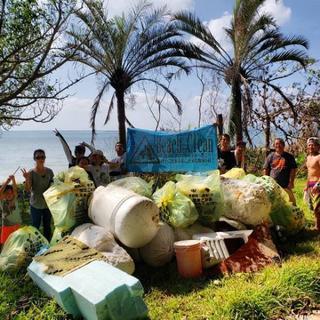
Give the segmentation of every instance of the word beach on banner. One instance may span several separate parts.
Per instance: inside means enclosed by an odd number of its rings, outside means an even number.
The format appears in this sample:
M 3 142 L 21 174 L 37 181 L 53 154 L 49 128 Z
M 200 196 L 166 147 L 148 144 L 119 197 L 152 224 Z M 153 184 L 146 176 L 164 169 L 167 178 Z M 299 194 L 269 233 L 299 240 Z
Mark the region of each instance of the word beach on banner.
M 127 128 L 127 150 L 126 163 L 128 171 L 135 172 L 165 172 L 198 171 L 205 171 L 217 169 L 218 165 L 217 156 L 217 131 L 215 125 L 210 125 L 197 129 L 175 133 Z

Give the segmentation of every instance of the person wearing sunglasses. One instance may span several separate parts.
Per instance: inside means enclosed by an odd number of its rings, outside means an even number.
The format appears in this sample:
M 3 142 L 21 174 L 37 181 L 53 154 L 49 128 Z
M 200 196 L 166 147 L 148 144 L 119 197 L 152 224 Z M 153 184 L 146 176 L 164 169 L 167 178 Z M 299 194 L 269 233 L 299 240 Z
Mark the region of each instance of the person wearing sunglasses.
M 30 199 L 30 207 L 32 223 L 33 226 L 39 229 L 42 221 L 43 227 L 43 232 L 45 237 L 50 241 L 51 235 L 51 214 L 48 208 L 45 200 L 42 194 L 49 188 L 53 181 L 54 174 L 52 170 L 44 166 L 46 157 L 44 150 L 38 149 L 34 151 L 33 157 L 35 161 L 35 167 L 27 172 L 26 168 L 21 170 L 23 175 L 25 179 L 25 189 L 27 192 L 31 192 Z

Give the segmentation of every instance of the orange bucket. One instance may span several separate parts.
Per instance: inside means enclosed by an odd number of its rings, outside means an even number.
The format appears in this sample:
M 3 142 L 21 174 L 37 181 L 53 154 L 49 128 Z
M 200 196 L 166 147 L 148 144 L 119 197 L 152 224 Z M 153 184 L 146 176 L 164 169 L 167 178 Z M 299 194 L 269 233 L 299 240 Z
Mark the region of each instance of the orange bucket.
M 183 241 L 179 241 L 174 243 L 175 253 L 176 253 L 177 265 L 179 273 L 182 277 L 189 278 L 193 278 L 198 277 L 202 274 L 201 253 L 201 245 L 199 240 L 185 240 Z

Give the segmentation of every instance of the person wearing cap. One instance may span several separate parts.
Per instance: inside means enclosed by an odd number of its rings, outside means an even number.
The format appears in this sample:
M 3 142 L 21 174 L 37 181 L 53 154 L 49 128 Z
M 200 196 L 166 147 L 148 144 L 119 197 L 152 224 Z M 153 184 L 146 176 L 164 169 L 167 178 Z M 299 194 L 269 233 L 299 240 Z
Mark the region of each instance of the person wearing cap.
M 305 190 L 308 196 L 310 209 L 314 211 L 316 223 L 316 229 L 320 232 L 320 153 L 319 155 L 320 149 L 320 142 L 318 137 L 312 137 L 307 140 L 307 152 L 308 156 L 307 157 L 306 164 L 308 175 L 307 186 Z
M 86 147 L 91 151 L 91 154 L 94 150 L 94 147 L 84 142 L 80 144 L 75 146 L 74 153 L 75 155 L 73 156 L 70 148 L 68 144 L 60 132 L 56 129 L 54 131 L 55 134 L 59 139 L 61 143 L 66 156 L 69 164 L 69 168 L 78 165 L 80 159 L 85 155 Z
M 242 141 L 238 141 L 236 145 L 236 147 L 234 151 L 235 158 L 236 162 L 236 166 L 239 168 L 241 168 L 244 170 L 246 170 L 245 156 L 246 147 L 246 143 Z
M 295 206 L 296 202 L 292 189 L 294 188 L 294 182 L 296 174 L 297 165 L 295 159 L 292 154 L 285 151 L 285 141 L 281 138 L 275 138 L 274 145 L 275 151 L 270 153 L 267 157 L 264 164 L 264 175 L 268 175 L 275 179 L 278 184 L 286 191 L 289 196 L 289 199 Z
M 91 153 L 90 158 L 90 165 L 88 165 L 87 169 L 91 174 L 93 178 L 94 183 L 96 187 L 101 186 L 105 186 L 110 182 L 109 171 L 109 165 L 105 162 L 105 158 L 102 151 L 100 150 L 95 150 Z

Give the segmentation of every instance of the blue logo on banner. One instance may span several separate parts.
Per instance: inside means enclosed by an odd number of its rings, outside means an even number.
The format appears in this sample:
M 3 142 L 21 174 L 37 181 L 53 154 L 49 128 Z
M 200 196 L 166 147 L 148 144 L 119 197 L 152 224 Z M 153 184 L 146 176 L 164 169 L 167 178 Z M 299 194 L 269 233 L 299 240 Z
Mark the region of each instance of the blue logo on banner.
M 158 132 L 147 130 L 127 128 L 127 147 L 126 164 L 128 171 L 135 172 L 158 172 L 205 171 L 216 169 L 218 168 L 217 153 L 217 139 L 216 126 L 210 125 L 198 129 L 176 133 Z

